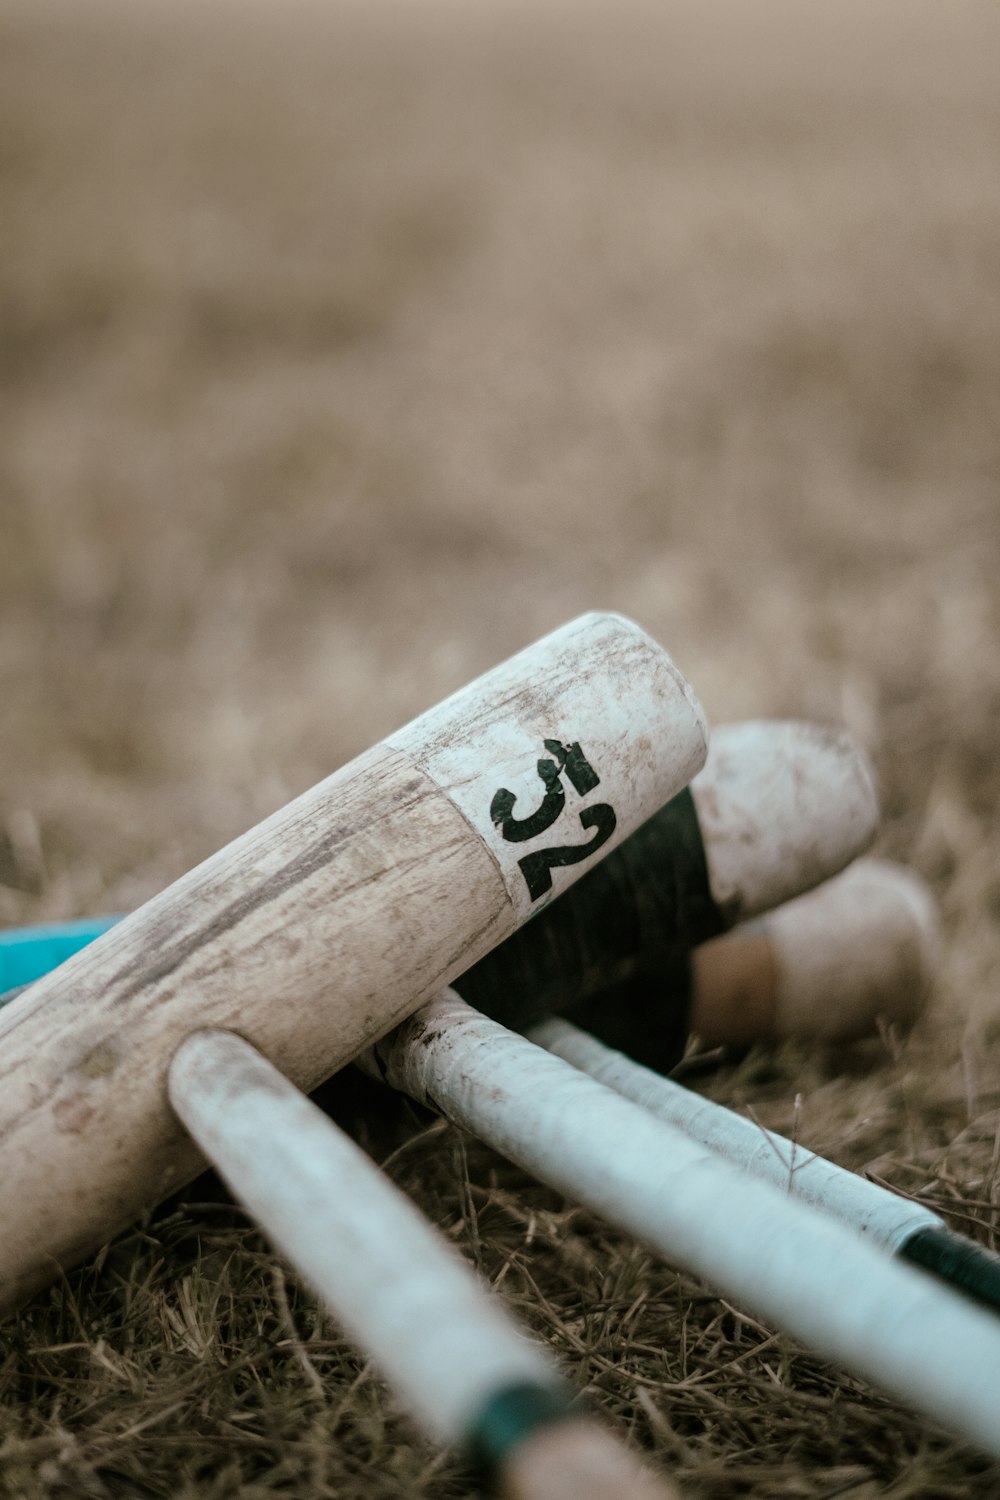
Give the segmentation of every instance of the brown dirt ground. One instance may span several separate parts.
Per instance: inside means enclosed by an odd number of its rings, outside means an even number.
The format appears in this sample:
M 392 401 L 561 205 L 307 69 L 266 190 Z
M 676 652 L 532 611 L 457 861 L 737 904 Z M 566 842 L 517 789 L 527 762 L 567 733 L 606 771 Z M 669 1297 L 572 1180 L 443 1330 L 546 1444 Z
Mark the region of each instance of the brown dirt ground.
M 868 1166 L 990 1244 L 1000 1188 L 1000 765 L 997 754 L 1000 527 L 1000 10 L 986 1 L 677 1 L 669 6 L 248 3 L 5 3 L 0 4 L 0 923 L 129 908 L 293 794 L 487 666 L 580 610 L 611 606 L 637 618 L 673 651 L 715 720 L 782 714 L 847 723 L 876 758 L 886 814 L 880 849 L 915 865 L 939 895 L 947 944 L 934 1006 L 905 1048 L 863 1047 L 845 1058 L 758 1049 L 703 1084 L 787 1130 L 801 1096 L 799 1135 L 855 1169 Z M 413 1433 L 368 1366 L 207 1179 L 32 1307 L 6 1334 L 0 1368 L 0 1493 L 27 1499 L 469 1495 L 469 1476 Z M 452 1132 L 397 1109 L 369 1115 L 342 1089 L 333 1101 L 456 1242 L 468 1249 L 622 1432 L 675 1474 L 689 1497 L 997 1496 L 1000 1468 L 761 1326 Z

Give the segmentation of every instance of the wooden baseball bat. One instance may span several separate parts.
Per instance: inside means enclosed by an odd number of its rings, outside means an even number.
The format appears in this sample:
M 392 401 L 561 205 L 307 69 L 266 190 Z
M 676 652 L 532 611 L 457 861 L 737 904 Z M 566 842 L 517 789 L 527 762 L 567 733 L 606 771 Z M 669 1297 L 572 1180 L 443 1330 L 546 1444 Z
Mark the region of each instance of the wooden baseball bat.
M 827 1215 L 742 1172 L 685 1134 L 533 1044 L 473 1010 L 448 989 L 381 1041 L 364 1060 L 368 1070 L 470 1131 L 541 1180 L 634 1234 L 647 1245 L 804 1343 L 978 1443 L 987 1452 L 1000 1458 L 996 1392 L 1000 1387 L 1000 1327 L 947 1287 L 880 1253 Z
M 3 1164 L 0 1227 L 0 1309 L 9 1308 L 193 1176 L 203 1160 L 169 1106 L 165 1082 L 171 1056 L 187 1034 L 206 1025 L 238 1030 L 302 1089 L 314 1087 L 543 907 L 597 857 L 612 849 L 691 779 L 705 758 L 706 724 L 693 693 L 665 652 L 638 627 L 616 615 L 583 616 L 473 683 L 328 778 L 168 888 L 0 1012 L 0 1148 Z
M 472 1006 L 520 1031 L 550 1013 L 569 1013 L 579 1025 L 664 1072 L 678 1062 L 688 1035 L 688 951 L 749 918 L 788 902 L 841 870 L 872 842 L 878 825 L 877 799 L 869 760 L 848 734 L 806 722 L 750 722 L 714 727 L 706 764 L 692 782 L 574 888 L 571 899 L 546 911 L 455 981 L 455 988 Z
M 570 899 L 552 906 L 456 979 L 456 988 L 473 1006 L 519 1030 L 551 1013 L 569 1010 L 585 1026 L 665 1071 L 679 1056 L 687 1036 L 686 978 L 688 950 L 701 943 L 710 960 L 715 950 L 705 941 L 736 923 L 797 896 L 837 873 L 872 841 L 878 823 L 877 801 L 868 759 L 847 734 L 800 721 L 734 724 L 715 729 L 705 766 L 693 780 L 617 849 L 579 880 Z M 37 978 L 113 922 L 100 920 L 0 937 L 0 989 Z
M 263 1228 L 324 1298 L 350 1337 L 370 1355 L 397 1395 L 434 1439 L 466 1454 L 494 1489 L 516 1500 L 550 1500 L 567 1492 L 580 1500 L 678 1500 L 676 1490 L 644 1467 L 574 1401 L 547 1352 L 526 1337 L 472 1269 L 358 1146 L 243 1039 L 227 1031 L 199 1030 L 182 1042 L 168 1072 L 171 1103 L 198 1144 Z

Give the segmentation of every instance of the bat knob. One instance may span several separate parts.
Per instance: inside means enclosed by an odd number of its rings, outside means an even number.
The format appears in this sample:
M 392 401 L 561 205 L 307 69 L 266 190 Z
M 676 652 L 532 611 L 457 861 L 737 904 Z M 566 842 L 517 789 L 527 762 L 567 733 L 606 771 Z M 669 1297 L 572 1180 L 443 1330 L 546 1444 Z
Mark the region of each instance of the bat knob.
M 618 1500 L 680 1500 L 679 1492 L 673 1485 L 638 1460 L 601 1427 L 587 1420 L 572 1419 L 540 1429 L 518 1445 L 496 1478 L 496 1490 L 502 1500 Z
M 701 946 L 693 955 L 694 989 L 691 1029 L 706 1045 L 746 1043 L 759 1038 L 800 1038 L 811 1042 L 844 1043 L 876 1032 L 881 1024 L 908 1029 L 923 1010 L 938 965 L 939 943 L 936 909 L 929 891 L 917 875 L 886 861 L 865 859 L 808 893 L 747 924 Z
M 861 860 L 823 887 L 771 914 L 765 923 L 774 955 L 776 977 L 774 1034 L 829 1042 L 846 1041 L 876 1032 L 880 1024 L 908 1029 L 917 1020 L 927 1000 L 939 964 L 940 940 L 936 908 L 930 892 L 918 875 L 882 860 Z

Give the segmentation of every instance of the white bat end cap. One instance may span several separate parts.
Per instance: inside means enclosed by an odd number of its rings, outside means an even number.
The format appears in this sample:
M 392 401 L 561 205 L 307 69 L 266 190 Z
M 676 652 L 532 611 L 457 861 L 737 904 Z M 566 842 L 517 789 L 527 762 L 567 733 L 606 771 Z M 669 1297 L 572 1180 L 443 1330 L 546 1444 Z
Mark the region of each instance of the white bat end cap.
M 878 828 L 878 805 L 874 776 L 868 757 L 846 732 L 808 723 L 750 721 L 714 730 L 705 767 L 691 785 L 707 855 L 712 895 L 731 925 L 776 907 L 836 874 L 869 846 Z
M 776 972 L 775 1033 L 831 1041 L 845 1041 L 874 1032 L 877 1022 L 909 1028 L 916 1021 L 928 997 L 939 962 L 940 940 L 936 907 L 928 887 L 912 872 L 884 861 L 863 859 L 826 885 L 767 917 L 765 927 L 772 946 Z

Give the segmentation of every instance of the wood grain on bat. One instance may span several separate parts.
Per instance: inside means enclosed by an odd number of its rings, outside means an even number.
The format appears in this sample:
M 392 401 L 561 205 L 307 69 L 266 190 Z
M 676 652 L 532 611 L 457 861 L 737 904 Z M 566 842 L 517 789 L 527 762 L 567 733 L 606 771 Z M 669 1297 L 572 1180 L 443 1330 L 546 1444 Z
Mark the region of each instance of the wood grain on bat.
M 573 622 L 496 669 L 352 762 L 195 869 L 10 1005 L 0 1016 L 0 1309 L 11 1306 L 196 1173 L 202 1161 L 168 1107 L 165 1082 L 170 1059 L 185 1035 L 213 1025 L 240 1032 L 301 1088 L 313 1088 L 499 942 L 592 864 L 592 856 L 555 871 L 540 900 L 528 889 L 519 859 L 538 843 L 507 845 L 489 810 L 501 786 L 525 807 L 535 801 L 546 740 L 591 758 L 595 776 L 567 792 L 565 813 L 541 841 L 585 843 L 588 818 L 596 806 L 614 807 L 613 848 L 694 774 L 705 757 L 705 727 L 698 704 L 668 656 L 636 626 L 615 616 L 592 615 Z

